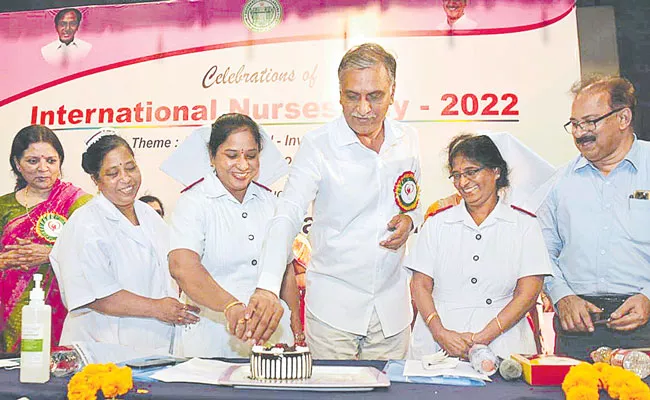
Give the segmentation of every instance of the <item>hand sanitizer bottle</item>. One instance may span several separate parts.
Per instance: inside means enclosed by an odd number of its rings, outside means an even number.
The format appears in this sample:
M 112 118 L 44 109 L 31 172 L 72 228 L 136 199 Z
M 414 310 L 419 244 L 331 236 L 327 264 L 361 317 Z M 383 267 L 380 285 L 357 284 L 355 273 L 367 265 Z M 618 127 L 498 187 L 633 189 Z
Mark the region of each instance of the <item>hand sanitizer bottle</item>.
M 25 383 L 42 383 L 47 382 L 50 378 L 51 312 L 51 306 L 44 304 L 44 292 L 41 286 L 41 282 L 43 278 L 42 274 L 34 274 L 34 287 L 30 293 L 30 303 L 22 308 L 21 355 L 20 382 Z

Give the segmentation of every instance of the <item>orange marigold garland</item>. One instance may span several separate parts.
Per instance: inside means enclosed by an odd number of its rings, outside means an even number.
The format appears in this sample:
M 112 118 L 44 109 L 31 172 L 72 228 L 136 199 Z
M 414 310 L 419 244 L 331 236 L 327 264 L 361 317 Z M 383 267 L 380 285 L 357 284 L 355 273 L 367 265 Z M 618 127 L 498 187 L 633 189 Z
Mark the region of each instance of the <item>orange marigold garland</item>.
M 566 396 L 566 400 L 599 400 L 599 389 L 605 389 L 612 399 L 627 400 L 650 400 L 650 388 L 637 375 L 630 371 L 604 363 L 596 363 L 592 365 L 587 363 L 582 363 L 571 368 L 563 381 L 562 388 Z
M 133 387 L 132 372 L 129 367 L 118 367 L 112 363 L 106 364 L 89 364 L 81 371 L 75 374 L 68 383 L 68 400 L 96 400 L 97 391 L 101 389 L 105 398 L 109 399 L 126 393 Z

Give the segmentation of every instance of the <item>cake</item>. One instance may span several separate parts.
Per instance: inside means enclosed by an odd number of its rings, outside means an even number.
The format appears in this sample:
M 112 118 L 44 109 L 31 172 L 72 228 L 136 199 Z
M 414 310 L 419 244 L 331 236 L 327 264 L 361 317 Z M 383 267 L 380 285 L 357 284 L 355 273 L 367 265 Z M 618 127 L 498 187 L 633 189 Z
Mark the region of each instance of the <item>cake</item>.
M 310 378 L 312 373 L 312 357 L 308 347 L 303 342 L 293 346 L 289 346 L 285 344 L 278 344 L 274 346 L 253 346 L 250 358 L 250 371 L 252 379 L 264 380 L 273 379 L 277 380 L 300 379 Z

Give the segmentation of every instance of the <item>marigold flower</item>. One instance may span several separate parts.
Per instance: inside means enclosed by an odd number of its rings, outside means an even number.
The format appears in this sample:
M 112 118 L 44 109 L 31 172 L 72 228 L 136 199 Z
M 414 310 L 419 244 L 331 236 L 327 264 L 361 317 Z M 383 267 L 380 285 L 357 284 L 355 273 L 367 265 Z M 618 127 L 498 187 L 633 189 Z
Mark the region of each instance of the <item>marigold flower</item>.
M 107 364 L 90 364 L 73 376 L 68 384 L 68 400 L 96 400 L 97 391 L 101 388 L 105 398 L 112 398 L 126 393 L 133 387 L 132 372 L 130 368 L 126 367 L 118 367 L 112 363 Z
M 606 390 L 612 399 L 627 400 L 650 400 L 650 389 L 647 384 L 640 379 L 636 374 L 623 368 L 602 363 L 597 363 L 593 365 L 582 363 L 571 368 L 563 381 L 562 388 L 565 393 L 568 400 L 585 400 L 598 399 L 598 392 L 601 388 Z

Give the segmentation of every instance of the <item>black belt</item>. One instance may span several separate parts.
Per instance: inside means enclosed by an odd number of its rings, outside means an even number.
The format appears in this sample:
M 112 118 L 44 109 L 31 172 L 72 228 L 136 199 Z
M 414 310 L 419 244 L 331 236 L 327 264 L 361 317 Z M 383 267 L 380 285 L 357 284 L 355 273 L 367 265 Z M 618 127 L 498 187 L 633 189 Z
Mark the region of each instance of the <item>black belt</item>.
M 613 312 L 621 306 L 632 294 L 605 294 L 601 295 L 578 295 L 583 299 L 591 303 L 604 310 L 605 317 L 607 317 Z

